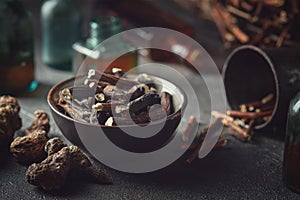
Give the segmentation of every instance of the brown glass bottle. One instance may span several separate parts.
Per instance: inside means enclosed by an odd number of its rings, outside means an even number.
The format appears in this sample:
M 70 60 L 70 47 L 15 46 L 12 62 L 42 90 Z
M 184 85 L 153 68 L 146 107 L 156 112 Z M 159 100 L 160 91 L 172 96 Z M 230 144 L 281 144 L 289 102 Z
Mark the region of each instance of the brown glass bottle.
M 33 53 L 34 49 L 33 38 L 33 29 L 29 13 L 19 0 L 2 0 L 0 3 L 0 28 L 1 32 L 0 37 L 0 94 L 17 94 L 26 91 L 32 91 L 37 87 L 37 83 L 34 79 L 34 58 Z
M 291 102 L 289 109 L 286 137 L 285 144 L 284 156 L 283 167 L 283 180 L 288 187 L 294 191 L 300 193 L 300 93 L 298 93 L 294 99 Z

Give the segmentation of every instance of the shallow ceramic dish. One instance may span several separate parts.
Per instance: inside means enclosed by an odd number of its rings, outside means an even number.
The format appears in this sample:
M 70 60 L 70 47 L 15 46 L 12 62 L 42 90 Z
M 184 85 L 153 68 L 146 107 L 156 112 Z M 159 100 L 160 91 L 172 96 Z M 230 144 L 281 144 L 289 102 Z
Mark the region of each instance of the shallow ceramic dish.
M 181 118 L 186 106 L 186 98 L 181 89 L 177 88 L 175 84 L 161 78 L 151 76 L 156 86 L 158 93 L 165 91 L 171 94 L 173 99 L 174 113 L 168 116 L 161 130 L 153 136 L 145 138 L 135 137 L 126 133 L 127 132 L 134 131 L 139 125 L 106 126 L 104 125 L 96 125 L 75 120 L 63 113 L 57 105 L 59 97 L 59 92 L 64 88 L 69 87 L 74 85 L 75 77 L 68 79 L 57 84 L 52 87 L 48 94 L 47 100 L 50 107 L 51 113 L 57 125 L 63 134 L 72 144 L 84 147 L 76 130 L 86 130 L 86 134 L 90 135 L 92 136 L 91 132 L 95 133 L 101 128 L 109 140 L 119 147 L 132 152 L 146 152 L 153 151 L 160 148 L 161 146 L 165 144 L 174 136 L 176 128 L 181 120 Z M 149 128 L 154 130 L 164 123 L 162 120 L 152 121 L 152 123 Z M 101 141 L 99 141 L 99 145 L 101 145 Z M 123 130 L 120 129 L 121 126 Z

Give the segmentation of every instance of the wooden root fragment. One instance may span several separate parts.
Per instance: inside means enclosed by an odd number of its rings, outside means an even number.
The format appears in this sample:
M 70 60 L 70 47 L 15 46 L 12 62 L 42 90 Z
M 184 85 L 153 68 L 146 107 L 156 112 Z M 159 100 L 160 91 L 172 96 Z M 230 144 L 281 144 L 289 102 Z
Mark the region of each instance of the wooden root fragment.
M 165 110 L 168 116 L 169 115 L 172 113 L 173 113 L 173 109 L 172 96 L 170 93 L 166 92 L 162 92 L 161 95 L 161 102 L 160 100 L 161 105 Z

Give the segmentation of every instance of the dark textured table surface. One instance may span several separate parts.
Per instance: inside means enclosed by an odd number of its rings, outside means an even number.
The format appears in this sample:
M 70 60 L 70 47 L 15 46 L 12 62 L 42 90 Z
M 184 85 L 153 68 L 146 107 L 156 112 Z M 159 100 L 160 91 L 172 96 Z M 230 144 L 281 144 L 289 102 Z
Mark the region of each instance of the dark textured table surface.
M 147 174 L 127 174 L 110 169 L 102 165 L 94 160 L 95 164 L 106 172 L 113 181 L 113 185 L 98 185 L 86 182 L 70 181 L 62 191 L 56 192 L 46 192 L 27 183 L 25 178 L 25 174 L 27 167 L 19 164 L 10 157 L 0 165 L 0 199 L 166 199 L 265 199 L 299 199 L 299 195 L 296 194 L 287 189 L 283 183 L 281 177 L 283 142 L 262 135 L 258 135 L 249 143 L 242 143 L 230 138 L 229 146 L 224 149 L 216 150 L 203 159 L 194 161 L 190 166 L 179 162 L 158 172 Z M 37 108 L 41 108 L 49 111 L 43 92 L 47 89 L 41 88 L 41 93 L 37 92 L 38 96 L 20 97 L 19 100 L 22 107 L 21 115 L 25 127 L 29 125 L 33 118 L 32 112 Z M 61 136 L 60 132 L 57 128 L 52 119 L 50 136 Z
M 86 182 L 70 181 L 67 185 L 64 190 L 57 192 L 46 192 L 27 183 L 25 178 L 25 174 L 27 167 L 19 164 L 10 157 L 0 165 L 0 199 L 118 199 L 195 199 L 299 199 L 300 196 L 292 192 L 283 185 L 281 174 L 282 166 L 283 142 L 260 133 L 256 135 L 250 143 L 241 143 L 232 138 L 230 139 L 228 147 L 224 149 L 213 151 L 208 156 L 203 159 L 194 161 L 190 166 L 179 162 L 158 172 L 147 174 L 127 174 L 110 169 L 104 166 L 95 160 L 95 164 L 106 172 L 113 181 L 113 185 L 98 185 Z M 21 115 L 23 122 L 23 128 L 29 126 L 33 119 L 33 112 L 37 109 L 43 109 L 50 112 L 46 101 L 46 96 L 52 84 L 71 75 L 71 74 L 52 71 L 43 66 L 40 60 L 39 42 L 37 42 L 36 58 L 36 68 L 37 78 L 40 83 L 39 88 L 33 94 L 27 94 L 18 98 L 22 108 Z M 39 4 L 33 4 L 33 0 L 26 0 L 25 2 L 34 14 L 34 23 L 38 24 Z M 58 136 L 62 137 L 61 133 L 51 117 L 51 127 L 50 136 Z M 208 112 L 207 106 L 208 98 L 203 95 L 200 102 L 204 113 Z M 201 81 L 194 80 L 201 88 Z M 36 29 L 37 37 L 39 39 L 39 33 Z

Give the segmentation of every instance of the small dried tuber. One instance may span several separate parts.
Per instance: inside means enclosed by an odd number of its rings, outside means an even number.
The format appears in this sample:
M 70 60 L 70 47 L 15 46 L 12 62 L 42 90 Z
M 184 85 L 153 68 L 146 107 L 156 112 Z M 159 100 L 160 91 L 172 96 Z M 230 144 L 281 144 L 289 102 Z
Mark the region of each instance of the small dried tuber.
M 16 98 L 9 96 L 1 96 L 0 99 L 0 107 L 4 107 L 8 106 L 13 110 L 11 111 L 15 114 L 18 114 L 20 110 L 20 107 Z
M 49 156 L 57 152 L 62 149 L 62 148 L 67 146 L 68 145 L 57 137 L 54 138 L 52 138 L 48 140 L 45 146 L 45 152 L 47 152 L 48 156 Z
M 46 135 L 46 132 L 42 130 L 35 130 L 32 134 L 21 137 L 17 137 L 11 144 L 10 147 L 10 151 L 15 159 L 19 162 L 25 164 L 30 164 L 34 162 L 39 162 L 43 160 L 46 156 L 47 155 L 44 150 L 45 146 L 46 143 L 48 139 Z
M 91 162 L 85 154 L 76 146 L 70 146 L 69 148 L 71 153 L 72 163 L 71 167 L 71 171 L 78 176 L 89 179 L 97 183 L 102 184 L 109 184 L 111 183 L 103 172 L 98 169 L 94 166 L 93 166 Z
M 42 130 L 46 132 L 44 133 L 48 133 L 50 129 L 49 118 L 48 114 L 45 111 L 41 110 L 36 110 L 34 113 L 35 118 L 31 126 L 26 129 L 25 131 L 26 135 L 30 134 L 36 130 Z
M 64 143 L 58 138 L 53 138 L 48 141 L 44 149 L 48 152 L 48 157 L 40 163 L 35 163 L 30 166 L 27 171 L 26 174 L 27 181 L 31 184 L 42 187 L 45 191 L 61 189 L 65 184 L 69 176 L 74 175 L 92 180 L 97 183 L 104 184 L 109 184 L 110 182 L 104 173 L 94 167 L 88 158 L 78 147 L 74 146 L 66 147 Z
M 0 150 L 9 149 L 9 145 L 13 138 L 15 131 L 21 128 L 22 124 L 21 118 L 19 116 L 20 107 L 17 101 L 14 97 L 8 96 L 1 96 L 0 99 Z
M 71 158 L 70 150 L 68 147 L 64 147 L 64 148 L 57 152 L 49 156 L 44 160 L 40 163 L 34 163 L 27 168 L 26 177 L 28 182 L 33 185 L 42 187 L 46 191 L 61 189 L 59 188 L 63 187 L 69 175 L 70 168 L 72 163 L 70 162 Z

